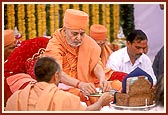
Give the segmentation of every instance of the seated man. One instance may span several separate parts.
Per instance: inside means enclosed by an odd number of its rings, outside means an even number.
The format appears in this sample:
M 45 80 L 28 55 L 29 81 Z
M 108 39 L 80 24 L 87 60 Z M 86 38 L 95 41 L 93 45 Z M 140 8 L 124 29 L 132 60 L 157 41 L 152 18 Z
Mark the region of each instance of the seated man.
M 103 64 L 104 68 L 106 65 L 107 61 L 109 57 L 112 52 L 111 46 L 110 48 L 111 42 L 110 44 L 107 40 L 107 30 L 105 26 L 103 25 L 97 24 L 93 24 L 92 26 L 91 24 L 90 31 L 90 37 L 94 39 L 101 48 L 101 55 L 100 53 L 101 60 Z
M 144 49 L 146 52 L 147 44 L 148 40 L 146 34 L 141 30 L 133 30 L 128 36 L 126 39 L 127 43 L 127 47 L 125 47 L 116 51 L 111 54 L 107 62 L 106 67 L 111 68 L 111 69 L 116 71 L 120 71 L 124 72 L 129 73 L 138 67 L 145 71 L 146 72 L 152 77 L 153 81 L 153 85 L 156 85 L 157 79 L 156 81 L 156 76 L 155 76 L 153 71 L 152 64 L 149 58 L 145 53 L 144 55 Z
M 46 49 L 45 56 L 49 56 L 52 57 L 57 60 L 59 64 L 60 64 L 63 71 L 61 82 L 67 85 L 74 86 L 74 88 L 67 89 L 70 91 L 68 92 L 70 92 L 81 97 L 81 100 L 85 100 L 82 96 L 81 91 L 86 95 L 88 95 L 92 93 L 96 93 L 96 87 L 100 87 L 105 91 L 109 90 L 111 89 L 110 82 L 108 82 L 105 78 L 105 74 L 103 68 L 101 64 L 100 57 L 101 49 L 95 41 L 85 33 L 89 18 L 88 14 L 82 11 L 77 10 L 73 9 L 67 9 L 64 16 L 63 23 L 63 27 L 55 31 L 48 43 Z M 97 101 L 96 97 L 92 98 L 93 97 L 89 97 L 89 100 L 86 100 L 88 103 L 87 102 L 88 105 L 96 102 Z M 74 78 L 73 80 L 71 79 L 70 81 L 70 78 Z
M 48 44 L 49 39 L 45 37 L 38 37 L 36 38 L 30 39 L 23 41 L 22 41 L 20 46 L 16 48 L 15 49 L 8 57 L 7 61 L 4 64 L 4 77 L 5 77 L 4 81 L 4 85 L 5 103 L 8 98 L 9 98 L 12 93 L 9 87 L 9 85 L 6 80 L 9 76 L 14 75 L 20 73 L 26 73 L 30 75 L 31 75 L 32 78 L 35 78 L 34 74 L 32 74 L 31 70 L 34 65 L 35 62 L 31 61 L 29 64 L 28 59 L 34 57 L 32 56 L 40 50 L 38 49 L 45 48 L 46 48 L 47 42 Z
M 113 52 L 111 48 L 112 48 L 111 43 L 107 41 L 107 30 L 105 26 L 100 24 L 93 24 L 92 26 L 91 24 L 90 31 L 90 37 L 94 39 L 101 48 L 101 55 L 100 53 L 101 62 L 102 62 L 106 77 L 107 80 L 112 81 L 111 86 L 112 84 L 112 89 L 119 90 L 121 90 L 121 86 L 120 86 L 123 79 L 127 74 L 123 72 L 115 71 L 111 70 L 113 69 L 107 68 L 106 69 L 106 64 L 109 57 L 112 52 Z
M 112 99 L 112 94 L 109 92 L 103 93 L 96 103 L 87 107 L 82 105 L 80 102 L 80 98 L 68 92 L 65 92 L 61 90 L 57 87 L 59 82 L 60 82 L 61 77 L 60 75 L 62 71 L 59 65 L 53 58 L 47 57 L 41 57 L 36 63 L 34 68 L 37 81 L 38 82 L 32 82 L 25 87 L 24 89 L 16 91 L 8 100 L 6 106 L 5 111 L 82 111 L 87 110 L 89 111 L 100 110 L 102 106 L 106 105 L 110 103 Z

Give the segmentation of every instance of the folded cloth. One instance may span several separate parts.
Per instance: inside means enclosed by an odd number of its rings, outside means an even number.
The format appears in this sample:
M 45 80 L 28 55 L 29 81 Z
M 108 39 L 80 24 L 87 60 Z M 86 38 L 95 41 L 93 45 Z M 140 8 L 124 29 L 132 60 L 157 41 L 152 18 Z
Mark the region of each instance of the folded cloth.
M 74 88 L 74 87 L 67 85 L 63 83 L 59 83 L 58 86 L 60 89 L 65 90 L 69 90 L 70 88 Z
M 12 93 L 13 93 L 21 88 L 25 83 L 30 82 L 38 82 L 29 75 L 24 73 L 19 73 L 8 77 L 7 79 L 7 83 L 9 86 Z
M 122 72 L 118 71 L 114 71 L 111 76 L 109 80 L 111 81 L 116 80 L 118 80 L 122 82 L 122 81 L 127 75 L 127 73 Z
M 150 75 L 140 68 L 138 67 L 131 72 L 123 79 L 122 84 L 122 93 L 126 93 L 126 86 L 127 78 L 134 77 L 142 76 L 146 76 L 151 83 L 151 88 L 153 85 L 153 80 Z

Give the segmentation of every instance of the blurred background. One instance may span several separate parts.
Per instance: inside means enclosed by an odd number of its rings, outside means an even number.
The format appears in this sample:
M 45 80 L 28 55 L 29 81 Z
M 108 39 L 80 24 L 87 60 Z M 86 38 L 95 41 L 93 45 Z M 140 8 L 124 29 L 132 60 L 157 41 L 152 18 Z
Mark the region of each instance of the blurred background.
M 121 3 L 114 4 L 110 3 L 106 4 L 103 3 L 99 4 L 95 2 L 88 3 L 86 2 L 83 4 L 76 2 L 64 4 L 59 4 L 56 2 L 52 2 L 52 5 L 45 2 L 38 4 L 38 2 L 29 4 L 28 3 L 20 2 L 13 3 L 7 2 L 3 2 L 2 11 L 3 9 L 3 29 L 14 29 L 16 33 L 17 38 L 21 41 L 28 39 L 31 39 L 36 37 L 45 36 L 51 36 L 54 31 L 59 28 L 63 26 L 63 18 L 65 10 L 69 8 L 77 9 L 82 10 L 89 14 L 89 23 L 87 29 L 87 34 L 89 34 L 89 27 L 93 24 L 97 23 L 105 25 L 108 30 L 108 35 L 107 37 L 109 42 L 113 44 L 114 51 L 120 48 L 125 47 L 125 39 L 131 30 L 136 29 L 141 29 L 147 34 L 149 42 L 148 41 L 149 47 L 147 55 L 150 57 L 151 61 L 153 61 L 154 57 L 159 50 L 164 44 L 165 32 L 164 34 L 165 28 L 165 12 L 164 8 L 165 3 L 150 3 L 140 4 L 135 2 L 135 4 L 119 4 Z M 19 34 L 19 38 L 17 34 Z

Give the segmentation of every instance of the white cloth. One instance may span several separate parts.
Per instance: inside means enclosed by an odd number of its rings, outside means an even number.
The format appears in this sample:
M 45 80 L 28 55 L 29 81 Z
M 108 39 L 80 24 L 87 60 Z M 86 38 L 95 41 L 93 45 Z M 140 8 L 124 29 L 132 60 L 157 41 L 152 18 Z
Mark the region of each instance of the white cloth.
M 125 109 L 124 108 L 124 107 L 124 106 L 120 106 L 121 110 L 119 109 L 115 109 L 115 107 L 109 106 L 105 106 L 103 107 L 102 107 L 100 111 L 107 112 L 122 113 L 126 112 L 126 113 L 130 112 L 128 113 L 132 112 L 131 113 L 137 112 L 135 113 L 143 113 L 141 112 L 146 113 L 152 113 L 150 112 L 158 113 L 156 112 L 162 113 L 166 113 L 166 109 L 165 109 L 162 107 L 158 107 L 158 106 L 151 108 L 145 109 L 145 107 L 143 111 L 142 107 L 144 106 L 140 107 L 142 110 L 138 110 L 136 106 L 134 109 L 134 107 L 130 107 L 131 108 L 132 108 L 132 109 L 133 110 L 129 109 L 128 110 L 129 107 L 126 107 L 125 108 L 127 108 L 127 109 Z
M 115 71 L 121 71 L 126 73 L 130 73 L 132 71 L 136 68 L 138 67 L 145 71 L 146 72 L 151 76 L 153 80 L 153 84 L 156 85 L 157 79 L 156 81 L 156 76 L 154 74 L 151 61 L 147 55 L 146 54 L 142 54 L 135 62 L 133 66 L 130 60 L 129 56 L 127 52 L 127 47 L 125 47 L 123 48 L 118 50 L 114 52 L 110 55 L 106 65 L 106 67 L 110 68 Z
M 58 89 L 59 88 L 63 90 L 69 90 L 70 88 L 74 88 L 74 87 L 67 85 L 63 83 L 59 83 L 58 85 Z

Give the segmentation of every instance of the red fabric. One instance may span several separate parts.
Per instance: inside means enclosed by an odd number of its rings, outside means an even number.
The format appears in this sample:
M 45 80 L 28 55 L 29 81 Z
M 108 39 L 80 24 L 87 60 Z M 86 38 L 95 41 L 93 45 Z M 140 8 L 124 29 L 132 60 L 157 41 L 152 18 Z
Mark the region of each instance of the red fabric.
M 114 71 L 111 76 L 109 80 L 109 81 L 118 80 L 122 82 L 122 81 L 127 74 L 127 73 L 116 71 Z
M 4 74 L 5 78 L 4 83 L 5 96 L 5 100 L 7 100 L 12 93 L 9 88 L 9 87 L 6 82 L 6 78 L 14 74 L 21 73 L 26 73 L 31 75 L 35 74 L 31 71 L 35 71 L 32 69 L 34 66 L 35 62 L 32 62 L 31 67 L 28 68 L 31 69 L 27 71 L 27 69 L 25 65 L 25 63 L 27 59 L 32 57 L 33 55 L 33 54 L 37 53 L 40 48 L 46 48 L 47 44 L 49 40 L 48 38 L 44 37 L 39 37 L 35 38 L 23 41 L 20 46 L 13 51 L 8 58 L 8 60 L 9 61 L 5 62 L 4 67 Z
M 34 70 L 34 66 L 37 60 L 38 59 L 31 59 L 33 60 L 29 60 L 25 62 L 26 73 L 30 75 L 32 78 L 37 79 L 35 77 Z
M 35 77 L 34 70 L 34 66 L 37 60 L 42 56 L 43 56 L 44 52 L 45 52 L 45 48 L 40 48 L 37 53 L 35 53 L 32 57 L 32 58 L 27 59 L 25 63 L 25 65 L 26 73 L 30 75 L 32 78 L 37 79 Z

